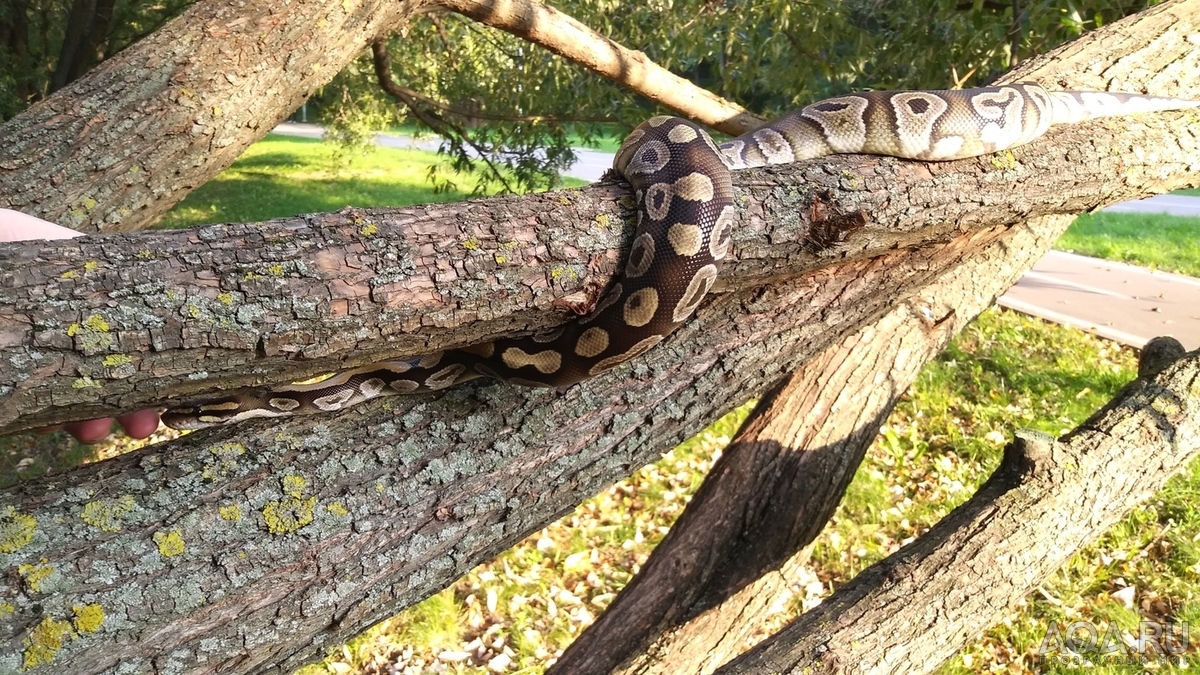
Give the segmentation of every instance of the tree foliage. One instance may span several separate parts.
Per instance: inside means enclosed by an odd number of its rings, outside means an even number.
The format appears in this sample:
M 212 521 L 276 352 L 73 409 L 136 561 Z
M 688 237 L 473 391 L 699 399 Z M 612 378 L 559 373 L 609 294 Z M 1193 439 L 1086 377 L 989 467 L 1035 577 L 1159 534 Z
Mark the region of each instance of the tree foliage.
M 190 4 L 194 0 L 0 0 L 0 122 L 11 118 L 30 104 L 65 86 L 105 59 L 155 30 Z
M 723 2 L 715 0 L 660 0 L 633 4 L 610 0 L 564 0 L 555 6 L 620 43 L 645 51 L 652 60 L 724 97 L 770 117 L 826 96 L 871 89 L 965 87 L 989 81 L 1028 54 L 1043 52 L 1088 30 L 1139 10 L 1154 2 L 1103 0 L 1065 1 L 929 0 L 840 0 Z M 435 11 L 419 15 L 386 43 L 392 79 L 408 92 L 400 98 L 383 91 L 368 51 L 313 98 L 319 117 L 348 148 L 369 146 L 372 132 L 405 121 L 432 130 L 444 139 L 445 171 L 478 171 L 480 190 L 493 184 L 512 191 L 554 185 L 557 173 L 574 161 L 571 133 L 588 139 L 604 130 L 628 130 L 654 110 L 622 89 L 518 38 L 451 13 Z M 0 0 L 0 121 L 55 90 L 181 11 L 191 0 Z
M 618 42 L 644 50 L 652 60 L 722 96 L 772 117 L 823 97 L 854 91 L 879 89 L 968 87 L 989 81 L 1027 55 L 1043 52 L 1088 30 L 1144 8 L 1148 3 L 1040 1 L 1035 3 L 944 0 L 933 2 L 861 0 L 718 2 L 711 0 L 658 1 L 632 5 L 614 0 L 568 0 L 555 5 Z M 443 104 L 441 108 L 416 99 L 403 102 L 397 115 L 428 126 L 416 107 L 436 116 L 455 170 L 468 170 L 472 140 L 514 173 L 516 185 L 533 188 L 570 160 L 567 132 L 574 129 L 586 138 L 600 130 L 595 122 L 607 120 L 627 129 L 654 112 L 652 106 L 634 99 L 629 93 L 519 39 L 453 14 L 424 14 L 388 45 L 395 81 Z M 357 119 L 346 107 L 361 111 L 387 105 L 368 65 L 361 63 L 345 71 L 323 97 L 329 120 Z M 499 180 L 500 173 L 488 172 L 484 182 Z

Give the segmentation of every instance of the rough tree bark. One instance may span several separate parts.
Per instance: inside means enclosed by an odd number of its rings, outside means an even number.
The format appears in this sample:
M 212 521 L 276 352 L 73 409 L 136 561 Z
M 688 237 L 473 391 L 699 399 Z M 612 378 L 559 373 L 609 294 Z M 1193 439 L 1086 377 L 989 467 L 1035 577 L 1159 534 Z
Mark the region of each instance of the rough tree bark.
M 300 379 L 333 369 L 475 341 L 481 337 L 562 321 L 552 310 L 557 298 L 601 287 L 616 266 L 629 215 L 626 189 L 619 184 L 532 196 L 283 219 L 267 223 L 8 245 L 1 248 L 0 357 L 12 365 L 0 377 L 0 432 L 131 409 L 203 391 Z M 772 278 L 794 276 L 846 259 L 859 266 L 868 258 L 1037 215 L 1079 212 L 1113 201 L 1195 184 L 1200 174 L 1198 131 L 1184 112 L 1055 129 L 1044 140 L 1004 155 L 938 164 L 903 162 L 891 158 L 841 157 L 735 174 L 740 210 L 734 241 L 738 251 L 719 281 L 727 290 L 745 290 Z
M 921 368 L 956 331 L 992 301 L 971 293 L 983 286 L 998 294 L 1015 279 L 981 279 L 965 264 L 879 321 L 814 358 L 766 397 L 724 454 L 682 516 L 639 573 L 599 619 L 572 644 L 550 671 L 577 674 L 613 672 L 620 663 L 622 673 L 709 672 L 741 651 L 756 632 L 773 599 L 788 586 L 788 573 L 803 562 L 804 555 L 792 555 L 817 535 L 835 507 L 879 425 Z M 1131 65 L 1145 74 L 1156 69 L 1177 74 L 1179 67 L 1154 58 L 1148 63 L 1129 54 L 1106 63 L 1088 46 L 1118 38 L 1126 49 L 1141 24 L 1172 19 L 1147 13 L 1117 28 L 1114 36 L 1103 31 L 1028 64 L 1001 81 L 1057 81 L 1065 88 L 1097 87 L 1096 73 L 1128 78 Z M 940 662 L 928 654 L 947 656 L 993 621 L 993 612 L 968 618 L 969 629 L 947 634 L 930 625 L 915 641 L 926 654 L 917 660 L 927 670 Z M 957 310 L 941 323 L 930 322 L 929 303 L 936 297 Z M 1042 242 L 1047 246 L 1071 222 L 1060 218 Z M 1030 588 L 1019 584 L 1002 586 L 1014 598 L 1022 597 Z M 912 671 L 915 663 L 908 661 L 899 670 Z M 883 627 L 871 622 L 864 634 Z M 1092 539 L 1104 530 L 1089 531 Z
M 297 107 L 314 89 L 328 81 L 374 37 L 393 27 L 421 1 L 325 0 L 282 4 L 265 0 L 242 2 L 210 0 L 195 4 L 163 28 L 101 64 L 87 76 L 26 110 L 0 127 L 0 205 L 36 215 L 85 232 L 131 230 L 145 228 L 183 196 L 233 162 L 250 143 L 264 135 Z M 337 39 L 313 39 L 314 35 L 330 35 Z
M 749 233 L 738 245 L 749 266 L 744 285 L 733 284 L 651 357 L 560 395 L 479 384 L 433 397 L 393 399 L 337 416 L 198 433 L 170 444 L 12 488 L 0 495 L 0 566 L 13 571 L 0 590 L 12 611 L 0 619 L 0 639 L 13 648 L 0 667 L 13 666 L 75 615 L 74 607 L 95 607 L 105 618 L 96 632 L 79 629 L 57 650 L 44 651 L 54 671 L 98 672 L 120 663 L 172 672 L 278 672 L 311 659 L 367 625 L 443 587 L 471 566 L 485 559 L 774 381 L 837 339 L 882 315 L 898 300 L 991 245 L 994 257 L 985 274 L 1007 267 L 1013 231 L 988 221 L 991 204 L 963 208 L 937 194 L 992 183 L 1021 183 L 1033 204 L 1008 202 L 1002 223 L 1063 200 L 1079 206 L 1095 188 L 1080 183 L 1065 195 L 1043 195 L 1034 184 L 1069 155 L 1084 168 L 1118 158 L 1114 196 L 1196 183 L 1198 140 L 1179 114 L 1090 126 L 1091 139 L 1071 142 L 1071 129 L 1046 140 L 1064 144 L 1045 156 L 1046 143 L 997 158 L 939 166 L 883 160 L 836 160 L 789 170 L 756 172 L 742 179 L 742 225 Z M 43 308 L 21 307 L 53 323 L 64 308 L 79 316 L 69 345 L 43 347 L 53 355 L 30 375 L 53 382 L 63 359 L 124 354 L 107 318 L 85 313 L 141 292 L 133 261 L 110 251 L 129 268 L 108 273 L 103 284 L 88 280 L 87 259 L 73 273 L 83 286 L 41 297 Z M 862 234 L 878 219 L 857 209 L 888 199 L 883 176 L 895 176 L 894 249 L 867 258 L 862 247 L 885 236 Z M 311 295 L 315 287 L 361 311 L 381 313 L 355 295 L 337 294 L 334 280 L 311 286 L 322 259 L 313 253 L 313 267 L 278 273 Z M 211 259 L 171 259 L 160 267 L 193 289 L 204 287 Z M 248 272 L 271 278 L 278 260 L 253 260 L 267 266 L 207 279 L 214 309 Z M 221 367 L 203 352 L 221 347 L 216 326 L 199 321 L 198 347 L 176 353 L 207 369 Z M 439 292 L 477 298 L 466 269 L 447 264 Z M 808 221 L 791 215 L 769 228 L 761 219 L 773 202 L 812 205 Z M 395 238 L 389 228 L 347 217 L 320 236 L 368 237 L 371 224 Z M 804 202 L 804 190 L 772 181 L 823 178 L 831 196 Z M 63 248 L 5 248 L 26 269 L 41 255 L 62 262 Z M 38 332 L 22 329 L 7 345 L 33 360 Z M 193 339 L 188 305 L 178 305 L 171 338 Z M 460 257 L 464 233 L 445 248 L 419 252 L 445 262 Z M 253 235 L 235 230 L 231 239 L 215 228 L 198 232 L 193 246 Z M 290 302 L 277 310 L 294 324 L 310 309 Z M 444 344 L 469 335 L 472 315 L 455 319 L 466 327 L 443 335 Z M 43 285 L 8 266 L 4 271 L 28 289 Z M 773 260 L 770 251 L 802 239 L 810 243 Z M 374 357 L 393 349 L 382 339 L 364 347 Z M 621 212 L 611 205 L 580 212 L 587 217 Z M 68 401 L 68 416 L 86 412 L 88 401 Z M 923 232 L 941 232 L 934 243 L 914 249 Z M 523 297 L 496 316 L 507 316 L 534 301 Z M 1197 84 L 1183 76 L 1156 93 Z M 748 281 L 768 273 L 779 277 L 761 288 Z M 305 370 L 290 364 L 273 367 L 279 376 Z M 281 227 L 270 233 L 303 250 Z M 148 401 L 156 394 L 140 389 L 129 401 Z M 239 377 L 225 371 L 215 380 L 232 385 Z M 964 227 L 940 227 L 934 221 L 954 218 Z M 1171 178 L 1156 173 L 1171 165 L 1182 172 Z M 273 285 L 250 296 L 277 297 Z M 32 415 L 48 409 L 33 396 Z M 816 270 L 803 261 L 837 262 Z M 5 290 L 4 303 L 26 302 Z M 71 269 L 51 267 L 59 280 Z M 511 326 L 537 321 L 510 317 Z M 306 345 L 298 336 L 280 344 Z M 618 255 L 610 243 L 604 262 Z

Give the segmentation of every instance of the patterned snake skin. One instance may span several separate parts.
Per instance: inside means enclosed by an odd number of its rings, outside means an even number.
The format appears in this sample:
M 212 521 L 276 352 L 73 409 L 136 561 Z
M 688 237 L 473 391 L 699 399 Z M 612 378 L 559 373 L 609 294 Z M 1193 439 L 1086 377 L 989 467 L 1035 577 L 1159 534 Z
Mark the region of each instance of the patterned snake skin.
M 176 429 L 199 428 L 254 418 L 341 410 L 377 396 L 435 391 L 486 375 L 520 385 L 563 387 L 610 370 L 655 346 L 693 314 L 712 285 L 727 254 L 735 214 L 730 170 L 793 162 L 838 153 L 869 153 L 924 160 L 950 160 L 992 153 L 1033 141 L 1054 124 L 1070 124 L 1098 117 L 1194 107 L 1200 102 L 1122 94 L 1087 92 L 1048 92 L 1031 83 L 969 90 L 877 92 L 844 96 L 817 102 L 717 147 L 707 133 L 684 119 L 662 116 L 652 118 L 630 133 L 615 157 L 614 169 L 632 185 L 637 201 L 637 230 L 624 272 L 588 315 L 555 328 L 523 337 L 508 337 L 470 347 L 370 365 L 339 373 L 318 383 L 236 393 L 226 397 L 168 409 L 162 419 Z

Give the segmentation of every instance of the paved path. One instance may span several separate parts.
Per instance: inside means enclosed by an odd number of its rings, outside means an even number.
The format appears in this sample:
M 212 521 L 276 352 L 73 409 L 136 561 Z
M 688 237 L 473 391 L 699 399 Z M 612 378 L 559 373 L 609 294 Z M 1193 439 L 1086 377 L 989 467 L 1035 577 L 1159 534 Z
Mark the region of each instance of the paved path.
M 1051 251 L 998 301 L 998 305 L 1059 323 L 1087 330 L 1103 337 L 1137 347 L 1157 335 L 1174 335 L 1189 350 L 1200 348 L 1200 279 L 1149 270 L 1135 266 L 1056 251 Z
M 1200 217 L 1200 197 L 1171 194 L 1155 195 L 1146 199 L 1115 204 L 1104 209 L 1105 211 L 1120 212 L 1150 212 L 1189 217 Z
M 1189 350 L 1200 348 L 1200 280 L 1052 250 L 997 302 L 1001 306 L 1056 322 L 1090 331 L 1106 338 L 1137 347 L 1158 335 L 1174 335 Z M 1177 195 L 1159 195 L 1152 198 L 1114 205 L 1105 209 L 1118 212 L 1147 212 L 1200 217 L 1200 198 Z M 613 154 L 576 148 L 578 160 L 565 175 L 591 181 L 597 180 L 611 164 Z M 405 136 L 377 134 L 378 143 L 388 147 L 436 150 L 440 143 L 437 139 L 417 139 Z M 285 123 L 275 129 L 276 133 L 314 138 L 322 138 L 324 130 L 317 125 Z

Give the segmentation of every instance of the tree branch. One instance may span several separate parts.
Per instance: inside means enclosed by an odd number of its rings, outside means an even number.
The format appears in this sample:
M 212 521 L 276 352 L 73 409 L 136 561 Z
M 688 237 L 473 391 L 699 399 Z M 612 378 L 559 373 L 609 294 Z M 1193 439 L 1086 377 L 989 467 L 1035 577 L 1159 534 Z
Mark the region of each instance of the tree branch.
M 372 43 L 373 58 L 378 82 L 385 92 L 397 99 L 411 110 L 418 102 L 440 111 L 464 118 L 509 122 L 558 123 L 594 123 L 617 124 L 621 121 L 612 117 L 563 116 L 555 115 L 503 115 L 474 110 L 465 110 L 449 104 L 397 83 L 391 75 L 390 60 L 386 38 L 381 38 Z M 430 127 L 436 131 L 437 127 Z
M 820 534 L 888 414 L 925 365 L 956 334 L 1042 256 L 1074 218 L 1055 216 L 1036 220 L 989 248 L 984 248 L 879 319 L 819 353 L 767 394 L 717 461 L 683 513 L 634 578 L 592 626 L 576 639 L 548 672 L 581 675 L 621 672 L 632 675 L 708 672 L 740 653 L 762 628 L 762 619 L 789 581 L 779 570 L 789 568 L 789 558 Z M 996 268 L 998 258 L 1005 258 L 1006 266 Z
M 344 367 L 469 343 L 487 337 L 562 322 L 553 305 L 560 297 L 604 285 L 618 264 L 625 229 L 612 225 L 632 220 L 624 187 L 610 184 L 571 191 L 442 205 L 323 214 L 253 224 L 0 246 L 0 361 L 13 365 L 0 374 L 0 433 L 132 409 L 212 391 L 297 380 Z M 747 289 L 770 279 L 808 273 L 836 260 L 859 260 L 1038 215 L 1086 211 L 1106 203 L 1200 183 L 1200 132 L 1185 113 L 1165 113 L 1126 121 L 1062 128 L 1037 143 L 1013 151 L 1011 164 L 987 157 L 942 164 L 847 156 L 735 174 L 740 210 L 733 241 L 738 250 L 718 282 L 728 289 Z
M 697 122 L 731 135 L 739 135 L 762 125 L 762 119 L 670 72 L 653 63 L 644 53 L 627 49 L 557 10 L 534 0 L 437 0 L 438 5 L 536 44 L 649 99 Z
M 1169 478 L 1200 454 L 1200 351 L 1193 352 L 1152 378 L 1139 378 L 1089 420 L 1056 442 L 1019 434 L 1006 450 L 1004 462 L 977 494 L 916 541 L 863 572 L 819 606 L 717 673 L 832 672 L 848 668 L 894 672 L 925 672 L 951 656 L 967 638 L 984 630 L 1069 559 L 1080 546 L 1097 538 L 1133 508 L 1154 495 Z
M 408 108 L 423 124 L 440 135 L 449 138 L 456 138 L 466 143 L 475 151 L 478 158 L 484 162 L 492 176 L 502 185 L 507 193 L 516 192 L 501 170 L 492 160 L 489 153 L 471 138 L 462 127 L 449 122 L 438 116 L 432 115 L 419 108 L 415 97 L 395 82 L 391 75 L 390 60 L 386 37 L 372 42 L 373 65 L 379 85 L 387 93 Z
M 86 232 L 138 230 L 150 225 L 179 199 L 232 163 L 249 144 L 265 135 L 315 90 L 348 64 L 369 41 L 400 23 L 423 0 L 322 0 L 282 5 L 266 0 L 237 3 L 202 0 L 150 36 L 103 63 L 83 77 L 0 126 L 0 207 L 12 208 Z M 203 64 L 237 64 L 219 76 Z M 312 34 L 338 35 L 338 40 L 313 40 Z

